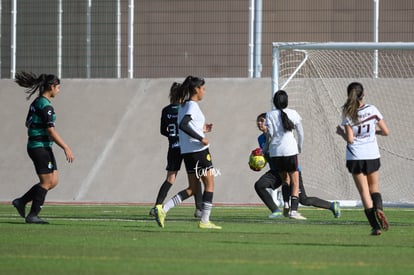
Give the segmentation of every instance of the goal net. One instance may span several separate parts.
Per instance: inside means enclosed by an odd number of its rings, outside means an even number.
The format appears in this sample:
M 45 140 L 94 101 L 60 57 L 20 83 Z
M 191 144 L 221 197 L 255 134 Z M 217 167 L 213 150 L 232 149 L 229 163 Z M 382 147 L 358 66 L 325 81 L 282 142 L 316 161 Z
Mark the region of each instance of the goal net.
M 360 198 L 351 176 L 345 166 L 345 141 L 336 134 L 336 128 L 341 122 L 341 108 L 346 100 L 346 87 L 350 82 L 357 81 L 362 83 L 366 93 L 365 102 L 377 106 L 390 130 L 390 135 L 386 137 L 378 136 L 381 158 L 380 178 L 379 183 L 384 202 L 389 205 L 410 205 L 414 203 L 414 113 L 412 109 L 414 105 L 414 43 L 273 43 L 272 95 L 279 89 L 285 89 L 289 95 L 289 107 L 297 110 L 303 119 L 305 138 L 303 150 L 299 158 L 301 164 L 304 183 L 308 195 L 316 196 L 330 200 L 341 200 L 360 205 Z

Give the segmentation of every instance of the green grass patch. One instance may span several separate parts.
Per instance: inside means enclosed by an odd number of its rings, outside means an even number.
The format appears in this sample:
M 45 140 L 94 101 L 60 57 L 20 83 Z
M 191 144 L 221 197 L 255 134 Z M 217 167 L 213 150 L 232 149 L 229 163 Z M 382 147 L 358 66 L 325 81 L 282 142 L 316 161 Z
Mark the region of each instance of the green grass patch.
M 25 224 L 11 205 L 0 205 L 0 266 L 1 274 L 188 274 L 396 274 L 412 274 L 414 267 L 414 209 L 385 209 L 390 222 L 390 230 L 379 236 L 369 236 L 370 229 L 362 209 L 353 208 L 343 209 L 341 218 L 335 219 L 330 211 L 302 207 L 301 212 L 308 220 L 298 221 L 285 218 L 274 220 L 267 219 L 268 212 L 265 207 L 213 207 L 211 221 L 223 226 L 222 230 L 201 230 L 197 228 L 197 219 L 193 217 L 193 206 L 183 206 L 172 209 L 167 215 L 165 229 L 159 228 L 153 219 L 148 216 L 150 206 L 74 205 L 45 205 L 41 217 L 49 221 L 50 225 L 39 225 Z

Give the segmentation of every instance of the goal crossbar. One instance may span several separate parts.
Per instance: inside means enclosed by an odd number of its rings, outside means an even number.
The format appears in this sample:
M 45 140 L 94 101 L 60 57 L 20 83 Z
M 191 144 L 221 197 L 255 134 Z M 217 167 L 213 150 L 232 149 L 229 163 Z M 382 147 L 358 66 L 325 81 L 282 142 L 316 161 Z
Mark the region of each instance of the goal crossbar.
M 300 50 L 304 51 L 309 50 L 371 50 L 374 52 L 373 63 L 374 78 L 377 76 L 378 64 L 377 50 L 414 50 L 414 42 L 322 42 L 272 42 L 272 96 L 278 89 L 282 88 L 279 81 L 280 65 L 279 61 L 280 57 L 280 50 Z M 284 86 L 290 81 L 288 80 Z
M 328 42 L 324 43 L 310 42 L 272 42 L 273 48 L 280 49 L 295 49 L 308 50 L 315 49 L 338 50 L 353 50 L 357 49 L 362 50 L 414 50 L 414 42 Z

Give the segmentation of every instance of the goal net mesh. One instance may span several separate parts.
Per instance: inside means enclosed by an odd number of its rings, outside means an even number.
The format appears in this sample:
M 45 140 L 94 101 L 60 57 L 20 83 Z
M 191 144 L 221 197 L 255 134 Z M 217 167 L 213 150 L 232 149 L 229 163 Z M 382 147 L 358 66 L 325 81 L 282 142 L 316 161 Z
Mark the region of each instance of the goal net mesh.
M 299 158 L 301 164 L 304 183 L 308 196 L 317 196 L 330 200 L 347 200 L 360 202 L 360 198 L 351 176 L 345 166 L 345 141 L 336 134 L 336 128 L 341 122 L 341 108 L 346 100 L 346 87 L 350 82 L 357 81 L 362 83 L 366 94 L 365 102 L 377 106 L 390 130 L 390 135 L 386 137 L 377 136 L 381 157 L 381 162 L 379 186 L 385 203 L 399 205 L 410 204 L 414 203 L 414 114 L 413 110 L 414 102 L 414 62 L 413 57 L 414 51 L 408 50 L 332 50 L 307 50 L 281 49 L 279 56 L 279 88 L 286 90 L 289 95 L 289 107 L 297 110 L 303 119 L 305 138 L 303 150 Z M 378 65 L 374 68 L 374 56 Z M 300 66 L 301 62 L 306 59 L 304 65 Z

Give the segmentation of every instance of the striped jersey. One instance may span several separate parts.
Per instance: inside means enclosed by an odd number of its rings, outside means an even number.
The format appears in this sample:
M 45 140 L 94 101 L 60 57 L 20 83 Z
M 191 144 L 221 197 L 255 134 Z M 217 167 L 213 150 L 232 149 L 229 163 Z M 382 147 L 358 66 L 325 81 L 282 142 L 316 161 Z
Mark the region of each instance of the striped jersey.
M 54 144 L 48 133 L 46 129 L 55 126 L 56 115 L 50 101 L 46 98 L 42 96 L 38 96 L 31 104 L 26 118 L 26 124 L 28 136 L 28 141 L 27 148 L 50 147 Z
M 347 117 L 342 117 L 342 126 L 349 125 L 352 129 L 354 138 L 354 142 L 351 144 L 347 144 L 346 156 L 346 160 L 363 160 L 376 159 L 380 157 L 380 154 L 377 142 L 376 135 L 376 125 L 383 117 L 379 110 L 373 105 L 365 104 L 358 109 L 358 119 L 360 121 L 356 124 L 353 123 L 351 118 Z

